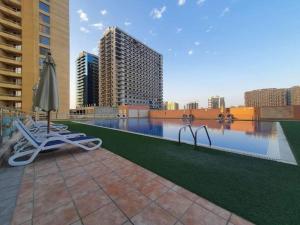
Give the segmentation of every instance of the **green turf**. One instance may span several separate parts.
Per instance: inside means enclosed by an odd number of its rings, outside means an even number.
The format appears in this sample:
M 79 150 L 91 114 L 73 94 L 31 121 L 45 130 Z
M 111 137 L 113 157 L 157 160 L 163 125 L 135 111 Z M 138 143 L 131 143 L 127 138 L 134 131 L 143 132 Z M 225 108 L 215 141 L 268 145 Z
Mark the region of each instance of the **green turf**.
M 205 198 L 257 224 L 268 225 L 295 225 L 300 224 L 300 167 L 281 163 L 233 154 L 201 147 L 194 151 L 192 146 L 184 144 L 180 145 L 174 142 L 96 127 L 65 121 L 71 130 L 99 137 L 103 140 L 103 146 L 109 150 L 130 160 L 144 167 Z M 284 123 L 284 128 L 287 132 L 295 152 L 299 152 L 299 140 L 297 140 L 297 132 L 288 132 L 288 130 L 292 130 L 300 129 L 300 123 L 294 124 Z
M 296 159 L 298 164 L 300 164 L 300 121 L 284 121 L 280 123 L 284 131 L 286 137 L 288 141 Z

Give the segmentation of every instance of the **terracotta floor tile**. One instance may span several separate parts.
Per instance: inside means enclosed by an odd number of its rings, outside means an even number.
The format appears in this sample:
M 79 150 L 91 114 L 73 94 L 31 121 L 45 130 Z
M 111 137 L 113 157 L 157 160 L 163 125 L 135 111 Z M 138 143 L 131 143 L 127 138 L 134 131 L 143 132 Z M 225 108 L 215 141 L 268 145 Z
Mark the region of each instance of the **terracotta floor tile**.
M 116 199 L 128 193 L 129 192 L 134 190 L 129 184 L 122 180 L 118 181 L 117 181 L 105 186 L 104 187 L 105 192 L 110 195 L 110 196 L 112 199 Z
M 54 174 L 59 172 L 59 170 L 57 166 L 56 165 L 51 167 L 50 167 L 46 169 L 36 169 L 35 171 L 35 175 L 36 177 L 45 176 L 50 174 Z
M 147 174 L 143 173 L 139 173 L 137 174 L 136 174 L 132 176 L 126 177 L 125 179 L 130 185 L 139 190 L 141 190 L 145 184 L 151 180 L 153 178 Z
M 116 159 L 105 159 L 107 160 L 103 160 L 102 162 L 105 166 L 114 171 L 125 167 L 126 165 L 120 161 Z
M 101 208 L 95 212 L 82 219 L 84 225 L 100 225 L 98 224 L 105 225 L 121 225 L 127 221 L 127 219 L 117 207 L 112 203 Z
M 134 216 L 144 209 L 150 202 L 150 200 L 141 193 L 137 191 L 134 191 L 127 193 L 123 196 L 117 199 L 116 202 L 119 207 L 120 208 L 121 208 L 124 213 L 130 218 Z
M 124 178 L 130 176 L 138 174 L 138 170 L 137 172 L 136 167 L 131 166 L 127 166 L 127 167 L 116 170 L 115 169 L 115 173 L 117 173 L 120 177 Z
M 15 208 L 13 217 L 12 221 L 12 225 L 18 225 L 23 224 L 23 223 L 32 219 L 33 209 L 33 204 L 34 203 L 31 202 L 27 203 L 19 205 Z
M 91 180 L 92 179 L 91 176 L 85 173 L 80 173 L 66 179 L 65 180 L 66 186 L 69 187 L 70 187 L 78 183 Z
M 103 165 L 101 165 L 101 166 L 91 170 L 87 171 L 87 173 L 91 176 L 95 178 L 96 177 L 107 174 L 112 172 L 113 171 L 109 168 Z
M 94 178 L 98 185 L 101 185 L 99 186 L 104 187 L 108 185 L 117 181 L 120 181 L 121 179 L 122 178 L 113 172 L 110 173 L 106 173 L 108 174 L 101 175 L 95 178 Z
M 162 177 L 158 176 L 154 178 L 155 180 L 170 188 L 172 188 L 176 185 L 175 184 L 168 180 Z
M 47 186 L 56 184 L 60 184 L 64 183 L 64 181 L 61 175 L 57 173 L 55 174 L 51 174 L 49 175 L 36 178 L 35 183 L 35 189 L 38 186 Z
M 181 219 L 182 222 L 186 225 L 226 225 L 227 222 L 228 221 L 223 218 L 215 214 L 196 204 L 193 204 L 187 211 Z
M 28 189 L 25 191 L 20 192 L 17 199 L 17 205 L 26 203 L 34 201 L 33 200 L 33 189 L 31 188 L 32 189 Z
M 58 162 L 58 165 L 61 171 L 63 171 L 78 167 L 81 165 L 75 160 L 71 160 L 73 161 L 68 161 Z
M 155 180 L 150 180 L 149 182 L 145 184 L 146 185 L 142 187 L 141 192 L 148 197 L 153 200 L 155 200 L 159 197 L 164 193 L 168 191 L 170 189 L 159 182 Z
M 47 212 L 59 206 L 67 203 L 71 201 L 72 201 L 70 194 L 69 194 L 64 186 L 61 186 L 61 187 L 53 189 L 51 189 L 46 193 L 45 193 L 40 197 L 34 200 L 34 211 L 33 213 L 35 217 L 39 215 Z
M 99 186 L 97 185 L 95 181 L 91 180 L 86 180 L 88 181 L 82 181 L 70 187 L 69 186 L 69 191 L 74 199 L 78 198 L 85 195 L 86 194 L 90 192 L 95 192 L 93 191 L 99 190 Z
M 195 201 L 200 197 L 194 193 L 191 192 L 177 185 L 175 185 L 172 189 L 178 193 L 182 195 L 192 201 Z
M 74 206 L 73 203 L 68 203 L 70 204 L 63 205 L 45 214 L 41 215 L 37 217 L 34 217 L 33 221 L 33 225 L 60 225 L 71 224 L 79 220 L 79 216 L 78 216 Z
M 192 204 L 192 201 L 184 197 L 176 192 L 172 190 L 170 190 L 164 194 L 159 198 L 156 201 L 159 205 L 168 211 L 174 216 L 179 219 Z
M 91 192 L 81 197 L 81 198 L 74 199 L 76 207 L 78 210 L 81 217 L 83 217 L 93 212 L 107 204 L 111 202 L 111 201 L 107 195 L 101 190 L 97 190 L 99 191 Z
M 65 179 L 66 179 L 81 173 L 86 173 L 84 169 L 82 167 L 78 166 L 78 167 L 73 168 L 62 171 L 61 173 Z
M 176 219 L 175 217 L 171 216 L 168 212 L 157 205 L 158 204 L 153 203 L 146 208 L 139 214 L 135 216 L 131 219 L 134 225 L 172 225 L 175 223 Z
M 97 168 L 105 167 L 104 166 L 104 164 L 100 163 L 102 162 L 96 161 L 94 162 L 93 162 L 89 164 L 83 166 L 84 170 L 88 171 L 93 170 Z
M 214 204 L 203 198 L 199 197 L 198 196 L 198 201 L 197 199 L 196 203 L 205 208 L 222 217 L 227 220 L 228 220 L 231 214 L 230 212 Z
M 235 225 L 254 225 L 254 224 L 234 214 L 232 214 L 230 218 L 230 221 L 229 222 Z

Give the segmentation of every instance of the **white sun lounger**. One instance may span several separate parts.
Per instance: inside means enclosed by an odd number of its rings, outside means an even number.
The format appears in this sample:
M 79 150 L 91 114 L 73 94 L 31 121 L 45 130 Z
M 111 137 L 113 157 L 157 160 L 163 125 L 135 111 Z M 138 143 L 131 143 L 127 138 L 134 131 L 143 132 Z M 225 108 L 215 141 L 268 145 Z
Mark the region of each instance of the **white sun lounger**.
M 30 116 L 28 116 L 29 124 L 31 132 L 32 131 L 43 131 L 47 130 L 47 124 L 46 122 L 38 121 L 39 122 L 32 120 L 34 119 Z M 55 131 L 60 131 L 67 130 L 68 128 L 68 126 L 63 124 L 59 124 L 51 123 L 49 128 Z
M 65 145 L 70 144 L 78 147 L 88 151 L 97 149 L 102 145 L 102 140 L 98 138 L 86 136 L 81 136 L 69 138 L 66 138 L 60 135 L 56 135 L 47 137 L 46 139 L 42 141 L 33 136 L 31 132 L 19 121 L 14 121 L 14 124 L 21 133 L 26 140 L 32 145 L 22 151 L 17 151 L 10 157 L 8 161 L 9 165 L 14 166 L 19 166 L 26 165 L 34 161 L 34 160 L 41 151 L 51 150 L 52 149 L 56 149 Z M 93 142 L 93 146 L 90 147 L 86 144 L 92 144 Z
M 70 131 L 66 130 L 60 131 L 50 131 L 49 135 L 47 132 L 47 130 L 30 130 L 20 119 L 16 119 L 17 122 L 20 123 L 29 130 L 34 137 L 39 140 L 43 140 L 48 137 L 54 136 L 58 136 L 60 135 L 66 138 L 71 138 L 81 136 L 87 136 L 83 133 L 74 133 Z M 14 151 L 21 151 L 31 145 L 25 137 L 21 137 L 13 147 Z

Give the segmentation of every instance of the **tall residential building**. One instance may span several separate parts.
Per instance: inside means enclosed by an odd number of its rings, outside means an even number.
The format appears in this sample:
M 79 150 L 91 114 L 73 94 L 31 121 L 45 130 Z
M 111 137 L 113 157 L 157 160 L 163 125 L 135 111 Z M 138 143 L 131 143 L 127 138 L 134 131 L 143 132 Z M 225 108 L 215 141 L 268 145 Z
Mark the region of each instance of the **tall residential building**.
M 199 104 L 196 102 L 191 102 L 187 104 L 186 103 L 185 109 L 198 109 L 199 108 Z
M 123 31 L 116 27 L 110 27 L 104 32 L 104 36 L 101 38 L 99 50 L 99 68 L 100 72 L 99 90 L 100 106 L 136 105 L 148 105 L 152 108 L 161 109 L 163 105 L 163 56 Z
M 208 108 L 212 109 L 216 109 L 220 108 L 224 109 L 225 107 L 225 101 L 224 97 L 217 96 L 213 96 L 209 98 L 208 101 Z
M 278 88 L 261 89 L 245 92 L 245 106 L 248 107 L 253 107 L 274 106 L 279 106 L 296 105 L 300 105 L 300 86 L 293 86 L 295 87 L 288 88 L 284 88 L 276 89 Z
M 166 101 L 164 104 L 164 109 L 167 110 L 178 110 L 179 108 L 179 104 L 175 102 L 170 101 Z
M 99 60 L 98 56 L 97 56 L 84 51 L 79 54 L 79 56 L 76 61 L 77 75 L 77 106 L 84 106 L 99 105 L 99 65 L 98 67 Z
M 289 97 L 290 105 L 300 105 L 300 86 L 296 86 L 292 87 L 288 89 L 289 93 Z
M 63 0 L 56 1 L 48 0 L 0 0 L 0 106 L 5 107 L 14 107 L 19 108 L 26 112 L 32 111 L 32 89 L 34 85 L 39 79 L 40 71 L 40 67 L 46 54 L 50 50 L 55 61 L 58 80 L 60 101 L 60 107 L 58 113 L 59 116 L 66 116 L 69 110 L 69 0 Z

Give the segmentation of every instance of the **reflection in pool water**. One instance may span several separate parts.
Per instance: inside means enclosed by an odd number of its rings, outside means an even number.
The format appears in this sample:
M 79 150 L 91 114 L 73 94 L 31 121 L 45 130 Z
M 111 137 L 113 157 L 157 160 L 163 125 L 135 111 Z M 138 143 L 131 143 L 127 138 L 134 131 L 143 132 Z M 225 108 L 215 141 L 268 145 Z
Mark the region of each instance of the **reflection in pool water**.
M 241 151 L 247 153 L 258 154 L 264 156 L 268 155 L 268 147 L 271 139 L 276 139 L 277 135 L 275 123 L 271 122 L 245 121 L 235 121 L 231 123 L 221 122 L 213 120 L 195 120 L 191 122 L 193 130 L 202 125 L 207 125 L 210 136 L 212 141 L 212 145 L 217 147 L 226 148 L 233 150 Z M 178 140 L 178 132 L 181 127 L 187 123 L 180 119 L 104 119 L 88 121 L 87 123 L 105 127 L 118 129 L 128 131 L 171 139 Z M 193 139 L 191 134 L 188 129 L 184 129 L 182 133 L 182 141 L 189 143 L 193 143 Z M 208 141 L 203 130 L 200 130 L 198 136 L 198 143 L 201 144 L 208 145 Z

